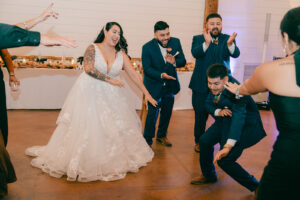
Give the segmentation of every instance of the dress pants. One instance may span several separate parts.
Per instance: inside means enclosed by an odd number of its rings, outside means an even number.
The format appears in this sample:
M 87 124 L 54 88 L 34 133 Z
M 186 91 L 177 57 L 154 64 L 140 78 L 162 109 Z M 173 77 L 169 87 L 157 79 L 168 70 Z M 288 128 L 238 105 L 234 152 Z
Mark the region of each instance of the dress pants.
M 192 95 L 192 103 L 195 114 L 194 134 L 195 144 L 199 143 L 199 139 L 201 135 L 205 132 L 206 124 L 206 122 L 208 118 L 208 114 L 205 109 L 205 102 L 208 94 L 207 93 L 203 93 L 197 92 L 193 90 Z
M 170 93 L 167 87 L 163 87 L 160 97 L 157 99 L 158 105 L 157 107 L 152 106 L 149 102 L 148 105 L 148 111 L 146 119 L 144 133 L 144 137 L 146 141 L 149 145 L 152 145 L 153 141 L 152 140 L 155 136 L 155 127 L 158 115 L 160 108 L 160 117 L 157 135 L 158 138 L 162 138 L 166 137 L 169 124 L 172 113 L 174 102 L 174 94 Z
M 217 177 L 214 164 L 213 165 L 214 151 L 214 145 L 221 142 L 221 149 L 225 142 L 222 138 L 222 128 L 225 128 L 217 120 L 200 138 L 199 142 L 200 146 L 200 166 L 203 174 L 206 178 L 210 178 Z M 230 176 L 239 183 L 251 191 L 254 191 L 258 186 L 258 181 L 238 164 L 236 161 L 242 153 L 244 149 L 238 142 L 231 150 L 229 154 L 218 161 L 218 165 Z

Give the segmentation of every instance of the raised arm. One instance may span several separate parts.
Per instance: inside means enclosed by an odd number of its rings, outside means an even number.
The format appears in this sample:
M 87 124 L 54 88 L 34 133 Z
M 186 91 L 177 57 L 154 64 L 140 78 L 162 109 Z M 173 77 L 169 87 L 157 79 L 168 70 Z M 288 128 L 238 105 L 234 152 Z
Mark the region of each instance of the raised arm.
M 5 24 L 0 23 L 0 49 L 12 48 L 16 47 L 27 46 L 37 46 L 41 45 L 50 46 L 60 46 L 73 47 L 77 47 L 77 45 L 76 41 L 71 38 L 58 36 L 51 36 L 44 34 L 40 34 L 39 32 L 29 31 L 26 30 L 13 25 Z
M 234 58 L 235 58 L 239 57 L 240 53 L 240 51 L 236 44 L 235 37 L 236 39 L 237 33 L 235 32 L 228 38 L 227 43 L 227 47 L 224 48 L 227 48 L 223 51 L 228 53 L 228 56 L 230 56 Z
M 58 13 L 57 13 L 52 9 L 54 4 L 55 3 L 51 3 L 48 7 L 48 8 L 43 11 L 40 15 L 34 18 L 27 20 L 24 22 L 22 22 L 15 24 L 17 26 L 24 29 L 29 30 L 39 23 L 44 21 L 48 19 L 50 17 L 52 17 L 56 19 L 58 18 Z
M 241 85 L 235 84 L 237 83 L 232 83 L 228 82 L 224 87 L 232 93 L 238 95 L 250 95 L 255 94 L 261 92 L 267 91 L 268 90 L 264 82 L 264 78 L 263 74 L 267 74 L 263 71 L 265 70 L 263 64 L 256 68 L 252 76 L 248 79 Z

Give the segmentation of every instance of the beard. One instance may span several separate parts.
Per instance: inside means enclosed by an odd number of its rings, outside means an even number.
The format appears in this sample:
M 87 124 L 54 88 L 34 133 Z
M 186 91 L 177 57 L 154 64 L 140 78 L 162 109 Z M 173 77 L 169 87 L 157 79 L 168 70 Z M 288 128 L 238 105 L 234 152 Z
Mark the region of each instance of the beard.
M 166 48 L 168 45 L 168 43 L 170 39 L 163 40 L 163 41 L 167 41 L 167 44 L 165 45 L 164 46 L 162 41 L 157 39 L 158 43 L 163 47 Z
M 217 38 L 220 35 L 221 31 L 218 28 L 213 28 L 210 32 L 211 35 L 214 39 Z M 216 32 L 215 31 L 216 31 Z M 215 33 L 214 33 L 215 32 Z

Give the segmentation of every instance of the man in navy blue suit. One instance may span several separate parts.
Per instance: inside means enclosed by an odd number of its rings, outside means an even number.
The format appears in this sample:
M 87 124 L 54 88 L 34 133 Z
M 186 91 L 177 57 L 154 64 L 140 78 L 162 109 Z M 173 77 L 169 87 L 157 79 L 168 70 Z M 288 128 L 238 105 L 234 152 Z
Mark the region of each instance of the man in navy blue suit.
M 174 37 L 170 37 L 169 25 L 165 22 L 159 20 L 154 27 L 154 39 L 153 39 L 145 44 L 142 49 L 142 63 L 144 71 L 144 83 L 151 96 L 158 102 L 158 106 L 154 107 L 150 104 L 148 104 L 148 112 L 145 124 L 144 137 L 149 145 L 151 146 L 153 141 L 152 140 L 155 136 L 155 127 L 160 107 L 160 117 L 156 140 L 161 144 L 167 146 L 172 146 L 171 142 L 167 138 L 167 132 L 172 112 L 174 101 L 174 95 L 178 93 L 180 89 L 180 86 L 176 70 L 177 67 L 184 67 L 186 63 L 186 59 L 182 50 L 181 44 L 179 39 Z
M 189 86 L 192 90 L 192 103 L 195 113 L 194 135 L 195 141 L 195 151 L 199 153 L 199 139 L 201 135 L 205 132 L 206 122 L 209 114 L 205 111 L 205 100 L 207 96 L 209 91 L 207 85 L 206 71 L 209 66 L 217 63 L 226 65 L 230 75 L 230 57 L 237 58 L 240 54 L 239 48 L 235 44 L 236 33 L 234 33 L 230 36 L 226 34 L 221 34 L 222 28 L 222 19 L 220 15 L 216 13 L 212 13 L 206 17 L 206 29 L 204 30 L 202 35 L 197 35 L 193 37 L 192 47 L 191 51 L 193 56 L 196 60 L 195 68 L 193 72 Z
M 200 164 L 203 176 L 194 178 L 191 182 L 191 184 L 200 184 L 213 183 L 217 181 L 217 177 L 214 165 L 217 162 L 222 169 L 236 181 L 251 191 L 256 191 L 259 182 L 236 162 L 236 161 L 241 155 L 244 149 L 252 146 L 266 136 L 258 110 L 254 101 L 250 96 L 239 96 L 234 95 L 224 88 L 225 84 L 228 82 L 237 82 L 234 78 L 228 75 L 227 68 L 221 64 L 214 64 L 208 68 L 207 72 L 208 82 L 208 86 L 211 91 L 207 97 L 205 105 L 207 112 L 215 118 L 214 124 L 201 136 L 199 141 L 200 147 Z M 214 145 L 220 142 L 220 150 L 216 155 L 213 162 L 214 152 Z

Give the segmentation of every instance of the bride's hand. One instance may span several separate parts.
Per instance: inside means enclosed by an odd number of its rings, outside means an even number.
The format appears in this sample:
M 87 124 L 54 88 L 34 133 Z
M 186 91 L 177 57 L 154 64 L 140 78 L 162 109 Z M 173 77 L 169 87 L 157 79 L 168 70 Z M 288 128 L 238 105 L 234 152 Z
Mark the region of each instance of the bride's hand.
M 225 88 L 229 91 L 234 94 L 236 94 L 237 90 L 239 86 L 237 83 L 226 82 L 228 83 L 225 84 Z
M 146 102 L 147 102 L 151 103 L 155 108 L 158 104 L 157 101 L 155 99 L 154 100 L 150 94 L 146 94 L 145 97 Z
M 116 79 L 111 78 L 108 80 L 106 81 L 111 84 L 116 86 L 123 87 L 125 86 L 125 83 L 121 81 Z

